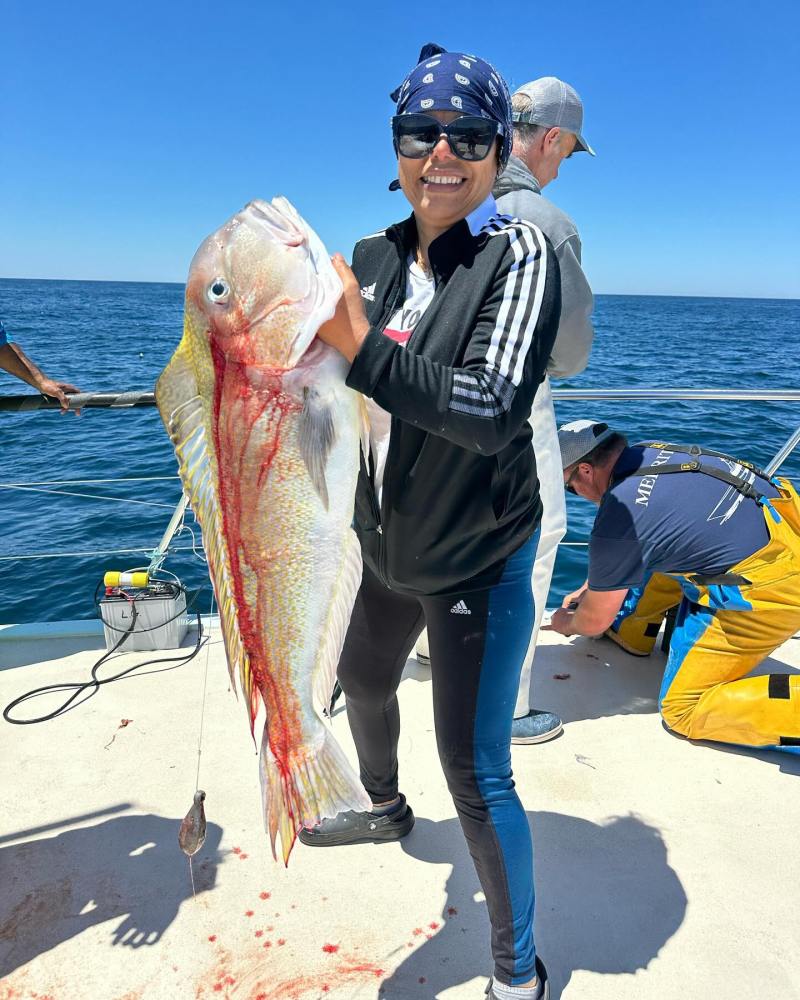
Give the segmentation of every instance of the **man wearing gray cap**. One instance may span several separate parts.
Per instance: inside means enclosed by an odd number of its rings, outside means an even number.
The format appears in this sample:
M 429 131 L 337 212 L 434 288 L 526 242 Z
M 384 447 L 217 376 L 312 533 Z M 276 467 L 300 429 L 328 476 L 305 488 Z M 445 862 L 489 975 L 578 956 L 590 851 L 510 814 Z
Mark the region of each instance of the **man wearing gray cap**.
M 564 635 L 599 635 L 613 623 L 631 589 L 645 588 L 658 573 L 673 581 L 680 601 L 659 697 L 661 715 L 668 728 L 688 738 L 800 753 L 800 676 L 783 673 L 753 675 L 751 671 L 800 628 L 800 498 L 789 480 L 767 474 L 751 463 L 701 446 L 651 441 L 632 446 L 605 423 L 581 420 L 562 426 L 558 431 L 565 488 L 599 505 L 590 537 L 587 585 L 552 616 L 550 628 Z
M 541 535 L 533 577 L 536 620 L 521 676 L 512 729 L 512 743 L 538 743 L 558 735 L 562 728 L 561 720 L 554 714 L 532 708 L 531 674 L 537 636 L 550 585 L 558 546 L 566 531 L 566 511 L 560 479 L 561 468 L 549 377 L 560 378 L 576 375 L 587 366 L 593 338 L 592 314 L 593 296 L 581 266 L 581 242 L 573 220 L 542 195 L 540 190 L 557 177 L 561 162 L 578 150 L 595 154 L 582 135 L 583 106 L 575 89 L 554 77 L 544 77 L 523 85 L 513 96 L 514 140 L 510 162 L 493 190 L 500 212 L 535 223 L 551 241 L 560 266 L 562 301 L 558 333 L 548 365 L 548 374 L 536 393 L 531 416 L 533 442 L 543 508 Z

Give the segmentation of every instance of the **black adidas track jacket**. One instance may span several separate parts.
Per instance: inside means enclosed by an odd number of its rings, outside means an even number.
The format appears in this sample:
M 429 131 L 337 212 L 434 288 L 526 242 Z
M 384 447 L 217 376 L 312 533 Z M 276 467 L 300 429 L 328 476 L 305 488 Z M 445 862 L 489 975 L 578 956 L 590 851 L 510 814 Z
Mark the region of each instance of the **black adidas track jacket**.
M 414 216 L 356 244 L 352 267 L 361 287 L 371 328 L 351 367 L 346 384 L 370 397 L 393 416 L 380 510 L 370 469 L 362 462 L 356 497 L 355 525 L 368 566 L 393 590 L 413 595 L 463 591 L 466 580 L 481 588 L 498 580 L 504 562 L 539 526 L 541 508 L 529 417 L 535 392 L 543 377 L 557 331 L 560 312 L 560 282 L 558 264 L 551 244 L 535 225 L 496 214 L 492 203 L 479 230 L 463 219 L 430 245 L 429 258 L 436 284 L 434 297 L 404 348 L 381 333 L 405 298 L 408 256 L 417 246 Z

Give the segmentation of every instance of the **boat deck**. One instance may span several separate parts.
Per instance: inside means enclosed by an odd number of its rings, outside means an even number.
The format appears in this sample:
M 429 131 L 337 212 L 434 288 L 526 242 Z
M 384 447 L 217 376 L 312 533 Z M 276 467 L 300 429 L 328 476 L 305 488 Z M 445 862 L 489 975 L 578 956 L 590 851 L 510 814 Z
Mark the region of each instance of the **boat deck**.
M 78 709 L 43 725 L 14 727 L 0 722 L 0 758 L 3 762 L 0 835 L 0 1000 L 114 1000 L 194 998 L 245 1000 L 480 1000 L 491 966 L 486 908 L 441 774 L 432 727 L 429 672 L 410 659 L 400 691 L 403 728 L 400 750 L 402 787 L 418 816 L 414 831 L 400 843 L 322 850 L 296 845 L 288 870 L 274 862 L 262 827 L 256 757 L 241 703 L 231 694 L 218 631 L 211 638 L 200 784 L 207 792 L 208 838 L 194 864 L 195 894 L 175 837 L 194 790 L 206 651 L 184 667 L 150 668 L 106 687 Z M 714 1000 L 729 997 L 800 999 L 800 921 L 797 914 L 800 756 L 688 743 L 664 731 L 655 707 L 663 656 L 633 659 L 606 640 L 567 640 L 547 633 L 537 654 L 538 703 L 565 718 L 564 734 L 549 744 L 513 748 L 516 784 L 528 811 L 536 850 L 537 946 L 551 973 L 553 1000 Z M 13 626 L 0 632 L 0 693 L 3 705 L 30 688 L 87 677 L 102 641 L 78 626 L 37 638 L 33 630 Z M 792 639 L 762 667 L 769 672 L 800 668 L 800 640 Z M 332 720 L 336 735 L 353 752 L 343 707 Z M 116 659 L 109 671 L 148 658 L 135 652 Z M 40 715 L 57 705 L 43 699 L 28 708 Z

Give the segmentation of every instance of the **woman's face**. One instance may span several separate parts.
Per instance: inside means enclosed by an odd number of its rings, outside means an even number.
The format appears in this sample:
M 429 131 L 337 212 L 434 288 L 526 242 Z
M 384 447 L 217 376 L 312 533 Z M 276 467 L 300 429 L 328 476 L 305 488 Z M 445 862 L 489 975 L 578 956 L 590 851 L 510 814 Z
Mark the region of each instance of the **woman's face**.
M 464 161 L 452 153 L 446 138 L 442 136 L 428 157 L 420 159 L 398 156 L 398 175 L 401 187 L 412 208 L 417 219 L 427 226 L 443 232 L 468 215 L 484 201 L 491 191 L 498 171 L 496 148 L 482 161 Z M 429 115 L 446 125 L 462 115 L 456 111 L 429 111 Z

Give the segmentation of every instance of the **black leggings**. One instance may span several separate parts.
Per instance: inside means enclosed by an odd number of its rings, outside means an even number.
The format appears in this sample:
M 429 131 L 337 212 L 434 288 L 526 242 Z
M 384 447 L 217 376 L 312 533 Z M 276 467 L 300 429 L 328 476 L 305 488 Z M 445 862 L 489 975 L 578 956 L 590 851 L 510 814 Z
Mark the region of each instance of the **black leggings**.
M 366 566 L 338 669 L 339 679 L 346 696 L 349 722 L 359 758 L 361 780 L 374 803 L 388 802 L 398 794 L 398 747 L 400 723 L 396 693 L 406 661 L 424 625 L 428 629 L 435 727 L 440 760 L 486 899 L 492 926 L 492 947 L 497 981 L 508 984 L 524 983 L 535 976 L 533 932 L 534 895 L 531 840 L 526 814 L 515 792 L 511 769 L 510 734 L 520 672 L 532 633 L 534 614 L 531 580 L 539 531 L 505 562 L 500 580 L 490 587 L 442 596 L 414 598 L 397 594 L 386 588 Z

